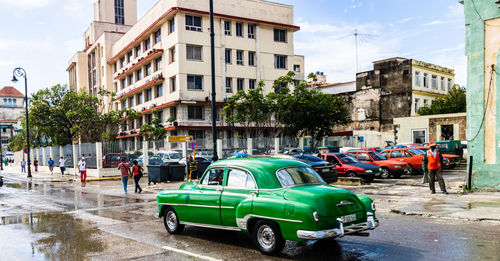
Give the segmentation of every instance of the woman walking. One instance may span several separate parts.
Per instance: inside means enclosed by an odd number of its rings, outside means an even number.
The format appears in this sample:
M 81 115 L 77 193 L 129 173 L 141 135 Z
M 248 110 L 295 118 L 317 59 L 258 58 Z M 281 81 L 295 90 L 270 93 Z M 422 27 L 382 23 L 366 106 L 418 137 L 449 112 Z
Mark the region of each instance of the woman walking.
M 141 193 L 142 191 L 141 186 L 140 188 L 139 182 L 141 178 L 143 175 L 143 167 L 138 165 L 138 161 L 134 159 L 133 163 L 132 172 L 134 177 L 135 185 L 135 193 Z
M 121 172 L 121 179 L 123 184 L 124 192 L 127 193 L 127 189 L 128 177 L 131 176 L 130 168 L 129 164 L 125 161 L 125 158 L 122 158 L 120 164 L 119 162 L 118 168 Z
M 34 162 L 34 167 L 36 173 L 38 171 L 38 167 L 39 163 L 37 159 L 35 159 Z

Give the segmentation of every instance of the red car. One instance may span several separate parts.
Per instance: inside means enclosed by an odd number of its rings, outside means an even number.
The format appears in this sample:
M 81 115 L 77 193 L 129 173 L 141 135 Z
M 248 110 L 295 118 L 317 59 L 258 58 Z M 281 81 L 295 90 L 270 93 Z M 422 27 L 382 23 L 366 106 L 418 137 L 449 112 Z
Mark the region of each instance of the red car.
M 323 159 L 327 161 L 336 165 L 337 173 L 339 177 L 359 177 L 367 181 L 372 181 L 376 175 L 380 175 L 382 170 L 377 166 L 370 164 L 363 163 L 359 161 L 355 158 L 348 154 L 342 153 L 328 153 L 319 155 Z
M 412 148 L 396 148 L 394 149 L 388 149 L 381 152 L 382 155 L 388 159 L 408 164 L 409 168 L 409 174 L 417 174 L 417 172 L 422 171 L 422 163 L 424 155 L 421 150 Z
M 385 179 L 392 175 L 393 177 L 398 178 L 402 176 L 403 174 L 407 174 L 409 170 L 409 165 L 405 163 L 399 161 L 389 160 L 379 153 L 372 151 L 348 151 L 348 153 L 362 162 L 375 165 L 381 167 L 382 171 L 380 177 Z
M 445 169 L 449 169 L 453 168 L 461 162 L 461 157 L 457 155 L 449 154 L 441 154 L 443 157 L 443 168 Z M 418 147 L 413 147 L 415 148 L 423 151 L 424 152 L 428 152 L 426 151 L 430 148 L 426 146 L 420 146 Z

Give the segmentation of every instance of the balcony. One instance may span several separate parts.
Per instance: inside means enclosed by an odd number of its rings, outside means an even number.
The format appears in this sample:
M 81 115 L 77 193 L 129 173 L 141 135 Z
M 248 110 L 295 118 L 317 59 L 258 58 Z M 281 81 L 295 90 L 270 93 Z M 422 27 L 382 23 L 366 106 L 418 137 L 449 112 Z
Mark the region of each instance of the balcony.
M 115 80 L 120 80 L 133 73 L 135 68 L 137 68 L 159 57 L 164 53 L 163 49 L 157 49 L 153 48 L 144 53 L 139 57 L 134 60 L 130 65 L 128 63 L 126 67 L 119 70 L 114 74 L 113 73 L 114 79 Z
M 156 84 L 162 83 L 164 80 L 163 75 L 161 71 L 156 72 L 151 75 L 146 77 L 145 78 L 122 90 L 117 93 L 117 100 L 120 100 L 127 97 L 132 95 L 146 88 Z

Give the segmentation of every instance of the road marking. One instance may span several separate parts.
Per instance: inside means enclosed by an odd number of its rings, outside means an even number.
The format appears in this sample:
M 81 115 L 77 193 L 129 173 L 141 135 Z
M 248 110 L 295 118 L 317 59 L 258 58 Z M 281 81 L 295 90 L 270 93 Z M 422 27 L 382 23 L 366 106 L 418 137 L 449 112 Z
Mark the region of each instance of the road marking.
M 216 259 L 211 257 L 201 255 L 187 251 L 179 249 L 166 246 L 164 246 L 161 248 L 167 251 L 171 251 L 187 255 L 191 256 L 205 260 L 214 261 L 221 261 L 220 259 Z

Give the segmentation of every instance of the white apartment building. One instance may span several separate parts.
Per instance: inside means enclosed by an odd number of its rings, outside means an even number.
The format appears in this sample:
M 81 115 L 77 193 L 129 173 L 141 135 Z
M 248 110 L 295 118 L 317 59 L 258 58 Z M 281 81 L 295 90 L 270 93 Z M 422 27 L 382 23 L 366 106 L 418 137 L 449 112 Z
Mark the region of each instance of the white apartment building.
M 170 135 L 189 135 L 194 137 L 200 148 L 210 148 L 212 144 L 203 142 L 211 139 L 211 82 L 209 2 L 201 0 L 161 0 L 140 19 L 136 21 L 136 0 L 100 0 L 95 5 L 94 21 L 84 35 L 84 50 L 76 53 L 70 62 L 68 69 L 71 87 L 85 90 L 97 96 L 101 88 L 116 93 L 116 101 L 105 100 L 106 110 L 125 108 L 132 108 L 142 114 L 138 120 L 130 120 L 128 126 L 122 130 L 118 138 L 126 140 L 130 150 L 140 147 L 141 138 L 138 133 L 142 124 L 150 122 L 153 117 L 152 113 L 156 111 Z M 222 113 L 222 108 L 226 99 L 239 90 L 248 90 L 256 87 L 259 81 L 264 81 L 266 93 L 272 91 L 272 84 L 275 79 L 291 70 L 295 71 L 297 79 L 304 79 L 304 57 L 294 54 L 293 33 L 300 29 L 293 25 L 293 6 L 258 0 L 214 0 L 215 61 L 216 67 L 216 97 L 218 114 Z M 244 133 L 244 129 L 237 126 L 228 126 L 221 115 L 217 115 L 218 137 L 228 142 L 233 138 Z M 171 144 L 160 144 L 167 149 L 171 148 Z

